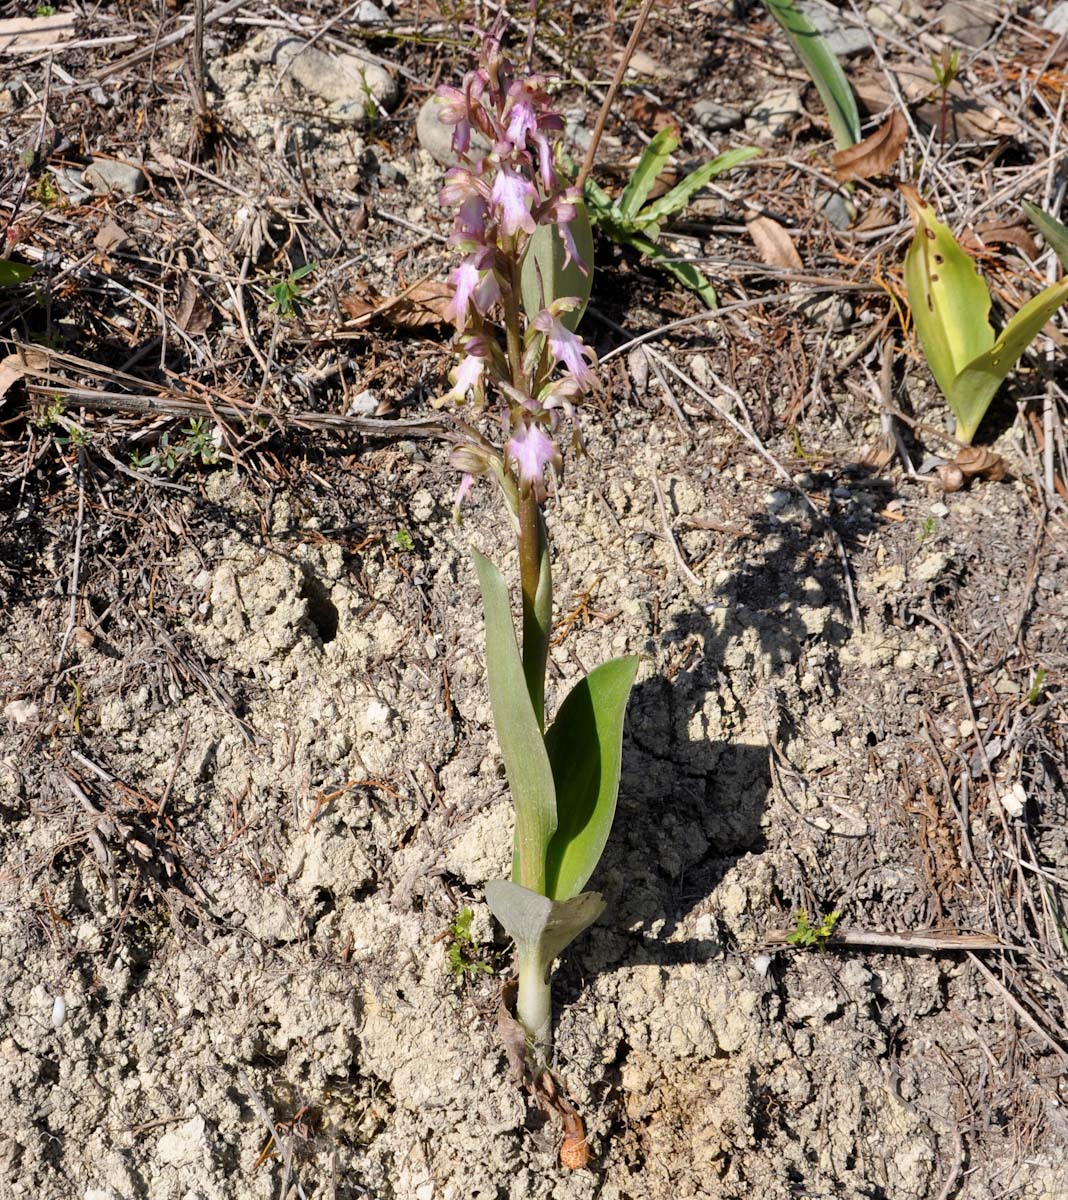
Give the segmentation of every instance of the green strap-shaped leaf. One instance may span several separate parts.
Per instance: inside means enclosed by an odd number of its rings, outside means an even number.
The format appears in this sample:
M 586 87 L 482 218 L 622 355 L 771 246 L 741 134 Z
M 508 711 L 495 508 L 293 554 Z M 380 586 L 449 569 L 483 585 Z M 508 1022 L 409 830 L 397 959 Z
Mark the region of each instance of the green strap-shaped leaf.
M 957 420 L 957 436 L 961 441 L 970 444 L 989 405 L 1001 384 L 1027 348 L 1054 314 L 1068 299 L 1068 279 L 1048 287 L 1021 308 L 996 338 L 994 345 L 967 365 L 954 382 L 949 400 Z
M 929 365 L 939 387 L 951 405 L 954 382 L 964 368 L 994 345 L 994 333 L 989 321 L 990 299 L 987 285 L 978 272 L 974 262 L 961 248 L 947 227 L 937 220 L 932 208 L 924 202 L 914 188 L 902 186 L 916 229 L 905 258 L 904 275 L 912 319 Z
M 632 220 L 639 215 L 652 188 L 671 155 L 678 146 L 678 138 L 669 126 L 659 132 L 646 147 L 633 174 L 621 195 L 618 204 L 619 213 L 625 219 Z
M 718 305 L 718 300 L 715 290 L 704 275 L 695 264 L 675 261 L 667 251 L 650 240 L 643 234 L 628 234 L 623 235 L 619 240 L 637 249 L 674 277 L 684 286 L 698 295 L 709 309 L 715 309 Z
M 691 173 L 664 195 L 641 210 L 640 218 L 656 221 L 665 219 L 683 210 L 694 195 L 718 175 L 760 155 L 761 151 L 756 147 L 741 147 L 723 153 Z
M 765 0 L 766 7 L 783 29 L 788 39 L 817 88 L 827 110 L 834 138 L 839 149 L 845 149 L 860 141 L 860 120 L 853 93 L 838 60 L 809 19 L 792 0 Z
M 536 892 L 544 893 L 546 852 L 557 825 L 555 789 L 550 761 L 526 685 L 521 657 L 516 639 L 507 588 L 501 573 L 487 557 L 472 549 L 485 610 L 487 675 L 494 720 L 516 813 L 516 882 Z
M 636 655 L 607 661 L 577 683 L 564 701 L 545 739 L 556 786 L 558 828 L 550 843 L 546 863 L 546 896 L 565 901 L 582 890 L 598 863 L 611 830 L 619 789 L 624 715 L 638 664 Z
M 485 893 L 490 909 L 514 941 L 521 956 L 537 955 L 542 972 L 546 972 L 561 951 L 601 915 L 606 907 L 600 893 L 592 892 L 574 896 L 565 901 L 553 900 L 510 881 L 496 880 L 486 883 Z
M 33 266 L 0 259 L 0 286 L 13 286 L 21 283 L 29 279 L 33 272 Z
M 1048 245 L 1055 251 L 1063 266 L 1068 267 L 1068 227 L 1060 221 L 1037 206 L 1028 202 L 1024 202 L 1023 207 L 1028 217 L 1045 238 Z
M 557 299 L 576 296 L 581 302 L 579 306 L 561 316 L 562 323 L 573 332 L 579 324 L 591 294 L 594 272 L 594 249 L 592 229 L 585 205 L 580 203 L 569 228 L 584 267 L 579 266 L 573 259 L 564 265 L 566 249 L 556 224 L 538 225 L 526 244 L 520 270 L 520 288 L 523 307 L 528 319 L 533 320 L 537 313 Z

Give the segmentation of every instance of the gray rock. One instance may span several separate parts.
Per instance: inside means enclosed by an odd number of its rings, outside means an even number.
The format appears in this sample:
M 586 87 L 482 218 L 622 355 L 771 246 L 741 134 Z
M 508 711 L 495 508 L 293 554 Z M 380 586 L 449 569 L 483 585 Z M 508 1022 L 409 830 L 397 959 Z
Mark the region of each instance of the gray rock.
M 835 191 L 825 194 L 821 201 L 820 207 L 828 223 L 835 229 L 841 231 L 849 229 L 856 215 L 856 208 L 850 199 L 841 191 Z
M 1057 36 L 1063 36 L 1068 33 L 1068 0 L 1062 0 L 1062 2 L 1055 5 L 1047 14 L 1042 23 L 1042 28 L 1053 33 Z
M 271 54 L 271 62 L 301 87 L 328 103 L 328 115 L 337 121 L 349 124 L 371 124 L 381 111 L 391 112 L 399 101 L 399 87 L 391 74 L 381 65 L 356 53 L 348 53 L 336 56 L 327 54 L 295 37 L 286 37 L 276 43 Z
M 92 195 L 91 190 L 84 184 L 84 172 L 75 168 L 49 167 L 60 190 L 71 200 L 75 203 L 80 203 Z
M 845 24 L 825 8 L 812 4 L 802 4 L 801 7 L 816 29 L 823 37 L 832 53 L 839 58 L 849 58 L 872 51 L 872 44 L 869 34 L 862 28 Z
M 416 127 L 417 138 L 421 147 L 441 166 L 447 168 L 455 165 L 457 158 L 452 147 L 453 126 L 443 124 L 438 118 L 440 106 L 432 95 L 422 105 L 417 116 Z M 481 135 L 472 131 L 472 149 L 477 153 L 486 153 L 490 148 L 488 141 Z
M 147 186 L 147 180 L 140 163 L 101 158 L 93 160 L 82 174 L 82 182 L 98 194 L 117 193 L 127 195 L 137 194 Z
M 372 0 L 361 0 L 347 19 L 359 25 L 368 25 L 383 24 L 389 21 L 389 15 Z
M 992 31 L 995 14 L 993 6 L 971 0 L 950 0 L 942 8 L 939 20 L 939 29 L 943 34 L 971 47 L 981 47 L 989 38 Z
M 703 128 L 711 132 L 719 132 L 740 126 L 743 120 L 743 115 L 735 110 L 706 99 L 701 99 L 694 104 L 694 116 L 698 124 Z
M 792 89 L 777 89 L 765 95 L 757 104 L 746 121 L 746 129 L 752 136 L 769 140 L 786 136 L 805 113 L 799 91 Z

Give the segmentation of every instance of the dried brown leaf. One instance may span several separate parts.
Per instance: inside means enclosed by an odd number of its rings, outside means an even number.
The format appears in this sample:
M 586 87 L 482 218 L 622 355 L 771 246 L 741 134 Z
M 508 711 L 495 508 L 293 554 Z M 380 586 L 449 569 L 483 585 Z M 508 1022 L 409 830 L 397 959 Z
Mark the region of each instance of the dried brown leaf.
M 515 997 L 516 986 L 512 985 L 503 990 L 497 1013 L 497 1027 L 505 1052 L 511 1078 L 517 1085 L 526 1078 L 526 1033 L 524 1027 L 509 1011 L 509 1006 Z
M 796 270 L 803 270 L 803 262 L 789 235 L 783 226 L 773 219 L 765 216 L 755 216 L 746 220 L 746 227 L 763 262 L 770 266 Z
M 395 297 L 383 298 L 372 288 L 366 285 L 358 291 L 340 299 L 341 308 L 362 325 L 375 320 L 382 320 L 398 328 L 410 329 L 449 323 L 448 305 L 452 297 L 452 290 L 447 283 L 424 278 Z
M 1030 258 L 1037 258 L 1039 248 L 1022 222 L 990 220 L 975 226 L 975 237 L 970 237 L 966 234 L 960 238 L 961 245 L 970 253 L 980 252 L 989 246 L 1010 244 L 1018 247 Z
M 947 95 L 945 135 L 947 141 L 987 141 L 1017 135 L 1020 131 L 1019 124 L 971 94 L 963 82 L 958 80 L 951 85 Z M 898 64 L 893 71 L 896 81 L 908 104 L 918 118 L 931 128 L 939 128 L 942 122 L 940 90 L 931 67 L 925 64 Z M 858 74 L 852 81 L 855 92 L 871 112 L 894 104 L 896 99 L 881 76 L 869 72 Z
M 896 449 L 896 443 L 891 433 L 884 433 L 875 441 L 861 447 L 856 460 L 859 465 L 878 471 L 887 465 L 893 459 Z
M 1001 455 L 981 447 L 963 447 L 949 465 L 956 468 L 965 478 L 980 477 L 995 481 L 1003 479 L 1007 472 L 1007 464 Z
M 36 374 L 47 370 L 49 359 L 46 352 L 33 349 L 26 349 L 22 352 L 9 355 L 0 362 L 0 399 L 2 399 L 11 386 L 26 374 Z
M 196 336 L 207 331 L 211 323 L 212 311 L 208 303 L 204 300 L 192 275 L 186 275 L 183 279 L 177 308 L 174 315 L 176 323 L 191 336 Z
M 0 21 L 0 54 L 22 54 L 34 51 L 52 49 L 56 43 L 74 36 L 75 14 L 69 10 L 31 17 L 17 17 Z
M 856 145 L 836 152 L 832 157 L 836 178 L 840 181 L 868 179 L 887 174 L 896 163 L 907 138 L 908 126 L 904 115 L 896 109 L 882 125 Z

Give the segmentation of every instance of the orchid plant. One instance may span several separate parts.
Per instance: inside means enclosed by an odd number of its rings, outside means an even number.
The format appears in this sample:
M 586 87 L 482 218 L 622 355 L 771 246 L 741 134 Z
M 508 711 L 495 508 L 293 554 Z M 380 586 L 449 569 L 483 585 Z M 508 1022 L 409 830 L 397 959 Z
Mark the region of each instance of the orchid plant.
M 546 727 L 545 679 L 552 624 L 552 585 L 546 507 L 562 469 L 560 433 L 569 424 L 573 444 L 581 449 L 577 404 L 595 384 L 595 354 L 575 331 L 593 283 L 592 236 L 580 191 L 562 177 L 552 138 L 564 127 L 540 76 L 518 74 L 503 53 L 500 24 L 483 37 L 479 65 L 467 73 L 460 88 L 439 87 L 439 119 L 452 127 L 456 165 L 448 171 L 439 199 L 456 213 L 450 241 L 464 256 L 450 276 L 457 362 L 440 403 L 472 404 L 476 413 L 495 416 L 501 432 L 498 444 L 461 419 L 451 461 L 462 473 L 457 509 L 477 476 L 495 479 L 517 537 L 521 596 L 521 640 L 515 632 L 508 586 L 491 560 L 472 548 L 485 611 L 487 676 L 494 721 L 516 814 L 512 877 L 486 884 L 487 903 L 516 944 L 519 978 L 515 1013 L 526 1034 L 528 1061 L 537 1069 L 546 1063 L 551 1045 L 552 1012 L 549 976 L 554 959 L 605 909 L 600 894 L 583 891 L 604 850 L 613 819 L 619 783 L 624 713 L 638 663 L 634 656 L 607 661 L 576 684 Z

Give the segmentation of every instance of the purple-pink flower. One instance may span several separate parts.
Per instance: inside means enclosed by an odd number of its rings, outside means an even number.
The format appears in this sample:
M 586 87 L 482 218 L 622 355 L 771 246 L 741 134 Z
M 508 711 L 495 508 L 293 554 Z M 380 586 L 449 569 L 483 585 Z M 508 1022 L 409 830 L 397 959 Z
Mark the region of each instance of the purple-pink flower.
M 491 192 L 491 203 L 497 210 L 501 228 L 506 237 L 514 237 L 520 229 L 529 234 L 534 233 L 535 223 L 531 213 L 532 205 L 538 202 L 537 192 L 532 183 L 503 163 L 499 167 Z
M 576 334 L 569 330 L 552 310 L 564 311 L 574 308 L 578 302 L 572 298 L 566 306 L 558 300 L 550 309 L 539 312 L 533 322 L 535 328 L 546 335 L 550 352 L 556 362 L 561 364 L 584 389 L 593 381 L 592 372 L 586 358 L 591 364 L 596 362 L 596 355 Z
M 537 423 L 521 420 L 518 428 L 507 443 L 506 454 L 508 459 L 516 464 L 521 483 L 534 484 L 540 483 L 548 466 L 557 463 L 559 456 L 552 438 L 547 435 Z

